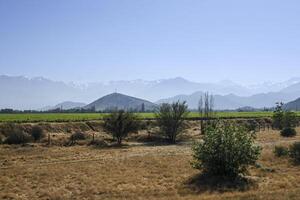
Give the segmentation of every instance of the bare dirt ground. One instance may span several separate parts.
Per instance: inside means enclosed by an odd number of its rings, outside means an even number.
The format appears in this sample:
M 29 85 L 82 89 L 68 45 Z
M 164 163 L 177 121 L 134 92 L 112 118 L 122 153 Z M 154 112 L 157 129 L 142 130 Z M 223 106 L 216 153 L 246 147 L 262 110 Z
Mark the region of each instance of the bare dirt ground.
M 293 138 L 282 138 L 277 131 L 262 131 L 258 133 L 257 141 L 264 149 L 258 162 L 260 167 L 250 167 L 249 179 L 253 180 L 254 184 L 246 188 L 214 188 L 205 183 L 198 185 L 192 184 L 192 180 L 196 178 L 201 172 L 192 168 L 190 162 L 192 158 L 191 141 L 195 139 L 200 139 L 197 127 L 192 127 L 184 134 L 183 138 L 190 136 L 189 140 L 176 145 L 158 145 L 154 146 L 129 140 L 124 147 L 99 148 L 94 146 L 78 145 L 67 147 L 54 145 L 49 147 L 39 144 L 35 144 L 27 146 L 16 146 L 0 145 L 0 199 L 84 199 L 212 199 L 262 199 L 267 200 L 300 199 L 300 166 L 295 165 L 286 158 L 278 158 L 274 156 L 273 151 L 275 145 L 288 145 L 296 141 L 300 141 L 300 135 Z

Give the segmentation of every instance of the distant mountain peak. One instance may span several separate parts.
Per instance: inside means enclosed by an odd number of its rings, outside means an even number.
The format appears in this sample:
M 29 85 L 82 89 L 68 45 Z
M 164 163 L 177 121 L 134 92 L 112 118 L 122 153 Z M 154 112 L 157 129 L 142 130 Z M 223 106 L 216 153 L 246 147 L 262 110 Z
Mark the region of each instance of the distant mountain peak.
M 130 96 L 116 92 L 104 96 L 93 102 L 84 107 L 86 109 L 94 109 L 98 111 L 112 110 L 117 109 L 131 110 L 142 111 L 143 108 L 144 110 L 145 111 L 149 110 L 153 110 L 157 107 L 156 106 L 155 104 L 149 101 L 142 99 Z

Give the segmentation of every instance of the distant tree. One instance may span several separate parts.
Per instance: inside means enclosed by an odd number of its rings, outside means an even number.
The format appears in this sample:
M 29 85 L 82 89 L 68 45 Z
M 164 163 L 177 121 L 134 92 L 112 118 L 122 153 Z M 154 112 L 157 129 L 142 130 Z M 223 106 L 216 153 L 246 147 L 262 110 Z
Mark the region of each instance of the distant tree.
M 119 145 L 121 144 L 123 139 L 128 136 L 129 133 L 137 131 L 139 127 L 139 123 L 137 118 L 133 113 L 127 112 L 123 110 L 113 112 L 104 118 L 104 129 L 108 132 L 112 134 L 113 138 L 117 139 L 116 140 Z
M 157 123 L 160 128 L 162 132 L 168 139 L 171 143 L 175 143 L 177 135 L 181 133 L 184 129 L 185 128 L 184 119 L 188 114 L 188 107 L 185 102 L 180 102 L 178 101 L 171 104 L 165 103 L 161 105 L 157 113 L 156 112 L 156 117 Z
M 213 117 L 214 119 L 214 99 L 213 95 L 209 95 L 209 93 L 207 92 L 203 95 L 205 96 L 201 96 L 198 105 L 198 110 L 201 120 L 200 118 L 201 128 L 201 134 L 203 134 L 205 129 L 205 126 L 210 123 L 210 121 Z

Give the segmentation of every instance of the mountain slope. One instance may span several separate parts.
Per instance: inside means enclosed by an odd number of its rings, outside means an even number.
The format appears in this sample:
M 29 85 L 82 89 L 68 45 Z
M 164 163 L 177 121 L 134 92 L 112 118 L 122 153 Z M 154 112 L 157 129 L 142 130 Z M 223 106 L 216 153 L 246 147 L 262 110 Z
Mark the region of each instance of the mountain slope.
M 216 83 L 205 83 L 189 81 L 179 77 L 175 78 L 150 81 L 139 80 L 129 81 L 113 81 L 106 83 L 91 83 L 83 85 L 79 85 L 49 80 L 41 77 L 37 78 L 32 78 L 8 76 L 0 76 L 0 89 L 1 93 L 0 104 L 0 108 L 27 109 L 39 109 L 48 105 L 55 105 L 66 100 L 71 100 L 75 102 L 90 102 L 99 97 L 117 90 L 118 92 L 127 94 L 131 96 L 137 96 L 152 101 L 156 101 L 160 99 L 168 99 L 177 95 L 182 94 L 186 95 L 185 98 L 198 91 L 208 91 L 214 94 L 220 94 L 216 99 L 216 104 L 221 108 L 231 109 L 240 106 L 264 107 L 273 106 L 274 102 L 279 101 L 288 102 L 300 97 L 300 87 L 299 78 L 294 78 L 285 82 L 280 83 L 273 87 L 272 84 L 264 84 L 256 86 L 253 88 L 245 87 L 230 81 L 223 81 Z M 196 94 L 196 97 L 190 96 L 193 107 L 197 107 L 198 98 Z M 261 93 L 257 94 L 257 91 L 269 91 L 268 93 Z M 275 90 L 277 87 L 276 92 L 269 92 Z
M 107 95 L 91 103 L 84 107 L 84 109 L 91 109 L 95 108 L 96 111 L 100 111 L 116 109 L 132 110 L 136 110 L 141 111 L 143 105 L 145 111 L 150 110 L 152 110 L 156 108 L 155 104 L 149 101 L 133 97 L 118 93 L 114 93 Z
M 42 78 L 33 78 L 31 79 L 23 77 L 0 76 L 0 89 L 1 93 L 0 104 L 0 108 L 28 109 L 38 109 L 47 105 L 54 105 L 67 99 L 71 99 L 75 101 L 82 101 L 77 99 L 78 95 L 81 91 L 78 89 L 62 82 L 57 82 Z
M 300 109 L 300 98 L 297 99 L 288 103 L 284 105 L 284 109 L 289 110 L 299 111 Z
M 214 105 L 215 109 L 221 110 L 226 109 L 236 109 L 242 107 L 251 107 L 256 108 L 273 107 L 276 102 L 288 102 L 300 95 L 296 93 L 292 93 L 272 92 L 269 93 L 263 93 L 247 97 L 243 97 L 232 94 L 226 95 L 214 95 Z M 197 109 L 199 100 L 203 92 L 197 92 L 190 95 L 179 95 L 169 98 L 160 100 L 155 103 L 159 103 L 158 104 L 167 102 L 168 103 L 180 100 L 181 101 L 186 101 L 189 106 L 189 108 L 193 109 Z
M 67 110 L 71 109 L 84 107 L 87 104 L 79 102 L 66 101 L 61 103 L 60 103 L 54 106 L 48 106 L 41 109 L 43 111 L 58 109 Z

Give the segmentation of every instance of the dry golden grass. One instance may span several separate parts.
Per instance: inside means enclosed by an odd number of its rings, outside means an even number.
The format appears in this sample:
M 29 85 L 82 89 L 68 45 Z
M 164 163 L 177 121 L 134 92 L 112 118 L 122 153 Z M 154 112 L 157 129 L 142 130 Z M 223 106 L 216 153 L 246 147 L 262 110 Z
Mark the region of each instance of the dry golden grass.
M 189 143 L 184 143 L 180 145 L 162 146 L 150 146 L 136 143 L 120 148 L 108 148 L 102 149 L 91 146 L 73 146 L 69 147 L 33 145 L 25 147 L 0 145 L 0 199 L 79 199 L 207 199 L 211 200 L 232 199 L 261 199 L 265 200 L 300 199 L 300 166 L 295 166 L 286 158 L 278 158 L 274 156 L 273 151 L 274 145 L 282 144 L 287 145 L 300 138 L 300 137 L 283 139 L 277 131 L 267 131 L 258 133 L 257 142 L 264 147 L 259 163 L 262 167 L 251 167 L 249 177 L 255 183 L 244 190 L 238 189 L 218 188 L 208 187 L 204 185 L 191 185 L 189 181 L 201 173 L 190 166 L 191 156 L 191 147 Z M 197 128 L 190 127 L 183 138 L 190 135 L 192 139 L 200 137 L 196 134 Z M 58 134 L 57 138 L 61 140 L 62 136 Z

